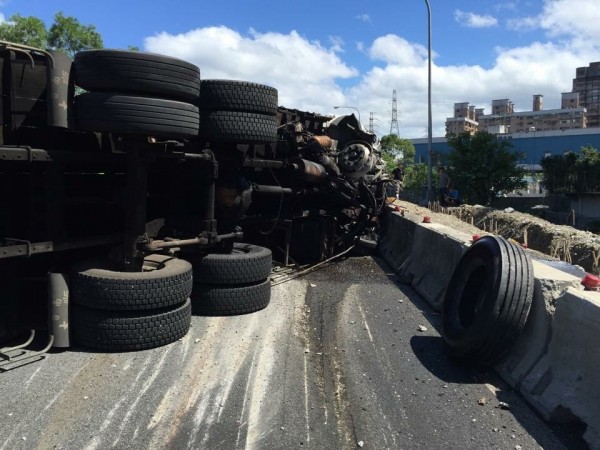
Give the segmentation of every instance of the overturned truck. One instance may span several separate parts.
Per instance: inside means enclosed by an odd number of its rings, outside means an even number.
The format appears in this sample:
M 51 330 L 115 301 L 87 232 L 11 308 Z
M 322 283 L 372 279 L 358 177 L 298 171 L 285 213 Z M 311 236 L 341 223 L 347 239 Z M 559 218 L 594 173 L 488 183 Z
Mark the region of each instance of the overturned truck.
M 334 117 L 279 107 L 277 89 L 256 83 L 226 80 L 201 80 L 198 66 L 164 55 L 112 50 L 80 51 L 72 60 L 63 54 L 4 42 L 0 43 L 2 134 L 0 138 L 0 343 L 4 344 L 0 359 L 11 360 L 11 352 L 31 341 L 36 330 L 48 338 L 46 348 L 79 345 L 104 351 L 134 350 L 154 347 L 177 340 L 187 333 L 192 314 L 244 314 L 267 307 L 270 299 L 270 274 L 273 258 L 282 265 L 316 263 L 344 251 L 378 227 L 378 215 L 384 205 L 386 178 L 375 135 L 366 132 L 353 115 Z

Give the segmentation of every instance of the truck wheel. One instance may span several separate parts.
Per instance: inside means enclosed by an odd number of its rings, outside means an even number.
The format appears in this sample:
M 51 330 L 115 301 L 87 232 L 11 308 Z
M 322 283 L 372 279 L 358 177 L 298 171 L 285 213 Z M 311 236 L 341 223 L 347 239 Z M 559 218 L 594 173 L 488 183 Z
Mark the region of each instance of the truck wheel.
M 257 284 L 237 285 L 226 286 L 218 285 L 194 285 L 194 289 L 191 297 L 193 313 L 201 315 L 233 315 L 250 313 L 264 309 L 270 302 L 271 291 L 270 280 L 266 280 Z
M 76 127 L 82 131 L 91 131 L 124 134 L 130 134 L 175 137 L 193 137 L 198 134 L 199 124 L 199 115 L 198 108 L 192 104 L 171 100 L 143 97 L 128 96 L 115 93 L 89 92 L 75 97 L 74 111 Z
M 244 144 L 255 144 L 277 142 L 277 123 L 275 117 L 266 115 L 246 112 L 226 111 L 208 111 L 201 113 L 199 134 L 202 139 L 211 142 L 226 142 Z
M 485 236 L 474 243 L 465 253 L 459 261 L 454 271 L 447 288 L 442 311 L 442 334 L 449 348 L 451 355 L 462 360 L 482 365 L 490 365 L 500 360 L 507 352 L 524 327 L 532 303 L 534 278 L 532 263 L 522 248 L 507 241 L 503 237 Z
M 106 310 L 149 310 L 183 304 L 192 292 L 192 267 L 189 262 L 164 255 L 155 254 L 144 257 L 143 272 L 120 272 L 111 270 L 107 262 L 89 261 L 81 263 L 73 268 L 71 276 L 71 293 L 74 303 L 90 308 Z
M 158 347 L 175 341 L 186 335 L 190 327 L 191 321 L 191 303 L 189 298 L 184 304 L 159 310 L 147 311 L 143 315 L 138 312 L 123 312 L 98 310 L 75 305 L 71 312 L 71 322 L 74 342 L 88 348 L 106 351 L 125 351 L 140 350 Z
M 227 254 L 210 254 L 200 257 L 194 257 L 189 259 L 193 267 L 194 281 L 197 284 L 206 283 L 222 285 L 225 284 L 245 284 L 263 281 L 270 275 L 272 267 L 272 253 L 270 249 L 255 245 L 243 243 L 234 243 L 232 252 Z
M 74 83 L 87 91 L 118 92 L 142 95 L 153 96 L 197 103 L 200 91 L 200 69 L 196 66 L 185 61 L 163 55 L 138 52 L 114 50 L 89 50 L 79 52 L 74 56 Z
M 227 80 L 204 80 L 201 82 L 200 101 L 200 109 L 207 110 L 249 112 L 274 116 L 277 112 L 278 106 L 278 91 L 274 88 L 264 85 L 250 82 Z

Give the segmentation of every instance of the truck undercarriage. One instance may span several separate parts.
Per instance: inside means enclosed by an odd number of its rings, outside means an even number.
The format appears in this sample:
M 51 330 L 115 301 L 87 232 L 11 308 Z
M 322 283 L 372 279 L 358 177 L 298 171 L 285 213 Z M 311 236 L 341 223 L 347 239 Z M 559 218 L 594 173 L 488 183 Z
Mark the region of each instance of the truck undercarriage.
M 72 336 L 75 343 L 102 350 L 132 350 L 166 344 L 186 333 L 191 311 L 207 314 L 231 314 L 251 312 L 267 306 L 270 296 L 268 276 L 273 258 L 283 265 L 315 263 L 348 249 L 363 235 L 376 231 L 379 213 L 385 203 L 386 176 L 376 136 L 365 131 L 353 115 L 332 117 L 280 107 L 275 89 L 255 83 L 226 80 L 200 80 L 199 68 L 189 63 L 161 55 L 112 50 L 82 51 L 72 60 L 57 52 L 48 52 L 4 42 L 0 43 L 2 134 L 0 144 L 0 342 L 9 342 L 26 329 L 48 330 L 55 346 L 68 347 Z M 150 329 L 144 338 L 129 339 L 128 326 Z

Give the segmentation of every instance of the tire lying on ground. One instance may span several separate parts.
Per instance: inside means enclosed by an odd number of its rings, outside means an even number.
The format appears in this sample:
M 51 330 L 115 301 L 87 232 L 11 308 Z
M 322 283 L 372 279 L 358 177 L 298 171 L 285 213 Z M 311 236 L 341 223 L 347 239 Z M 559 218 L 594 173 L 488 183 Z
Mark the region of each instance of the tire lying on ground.
M 199 108 L 189 103 L 164 99 L 125 95 L 117 93 L 97 92 L 89 92 L 75 97 L 74 114 L 76 128 L 82 131 L 90 131 L 127 134 L 176 137 L 194 137 L 198 134 L 199 126 Z
M 192 313 L 202 315 L 229 315 L 244 314 L 258 311 L 267 307 L 270 302 L 271 292 L 270 279 L 264 281 L 252 284 L 225 285 L 195 284 L 191 297 L 192 305 Z
M 234 243 L 232 252 L 224 254 L 210 254 L 203 256 L 193 257 L 189 259 L 193 267 L 194 282 L 197 284 L 207 283 L 220 285 L 225 284 L 241 284 L 252 283 L 265 280 L 270 274 L 272 266 L 272 253 L 269 249 L 256 245 L 244 243 Z
M 459 261 L 448 284 L 442 310 L 442 334 L 452 356 L 463 361 L 483 365 L 493 364 L 505 356 L 525 325 L 531 305 L 533 294 L 534 275 L 531 261 L 522 248 L 507 241 L 503 237 L 485 236 L 474 243 L 465 253 Z
M 193 275 L 191 264 L 184 260 L 165 255 L 154 254 L 144 257 L 142 272 L 121 272 L 112 270 L 108 263 L 104 261 L 88 261 L 75 265 L 71 272 L 71 278 L 70 289 L 73 302 L 89 308 L 124 311 L 131 310 L 148 310 L 168 307 L 184 303 L 189 297 L 192 291 Z
M 149 349 L 172 343 L 186 335 L 190 327 L 191 321 L 191 303 L 188 298 L 183 304 L 156 310 L 144 311 L 108 311 L 88 308 L 77 305 L 73 307 L 70 320 L 73 334 L 73 340 L 78 344 L 88 348 L 106 351 L 127 351 Z
M 249 82 L 230 80 L 202 80 L 201 84 L 200 99 L 200 109 L 207 110 L 249 112 L 273 116 L 276 115 L 278 106 L 278 93 L 277 89 L 265 85 Z
M 247 112 L 229 111 L 203 111 L 200 116 L 200 128 L 199 135 L 201 138 L 211 142 L 246 144 L 259 144 L 277 142 L 277 122 L 276 117 L 268 115 Z
M 73 66 L 75 84 L 88 91 L 105 92 L 117 92 L 172 99 L 193 103 L 197 103 L 200 92 L 200 70 L 197 66 L 182 60 L 163 55 L 138 52 L 114 50 L 88 50 L 79 52 L 75 55 Z

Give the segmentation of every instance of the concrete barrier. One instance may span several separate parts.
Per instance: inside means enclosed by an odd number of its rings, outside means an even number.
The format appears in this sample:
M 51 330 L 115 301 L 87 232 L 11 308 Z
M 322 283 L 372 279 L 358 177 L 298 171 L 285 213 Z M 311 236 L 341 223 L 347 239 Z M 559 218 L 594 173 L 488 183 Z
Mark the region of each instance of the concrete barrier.
M 545 354 L 526 375 L 521 384 L 520 390 L 527 399 L 546 419 L 554 421 L 569 421 L 576 418 L 588 425 L 584 437 L 592 449 L 600 449 L 600 382 L 599 378 L 600 356 L 600 293 L 569 288 L 557 301 L 551 328 L 551 337 Z
M 438 224 L 430 223 L 421 223 L 416 225 L 412 247 L 412 251 L 406 263 L 402 274 L 404 278 L 410 279 L 411 286 L 437 311 L 441 309 L 447 285 L 458 261 L 470 244 L 471 236 Z
M 548 266 L 542 262 L 533 260 L 533 264 L 535 280 L 533 301 L 527 322 L 521 334 L 515 343 L 511 353 L 499 364 L 494 368 L 512 388 L 519 390 L 522 382 L 533 367 L 547 351 L 548 345 L 552 336 L 552 323 L 557 302 L 568 288 L 583 289 L 578 278 L 557 269 Z
M 423 223 L 423 216 L 409 213 L 396 213 L 390 211 L 386 218 L 386 229 L 379 246 L 379 253 L 385 260 L 400 276 L 402 282 L 409 284 L 437 311 L 440 309 L 447 285 L 457 262 L 470 244 L 471 235 L 450 228 L 436 223 Z
M 591 448 L 600 450 L 600 360 L 600 293 L 584 291 L 578 277 L 533 260 L 535 283 L 533 304 L 526 326 L 508 356 L 494 368 L 510 386 L 521 392 L 534 408 L 548 420 L 555 421 L 579 420 L 588 425 L 584 437 Z M 390 211 L 386 220 L 386 231 L 379 244 L 379 253 L 400 276 L 402 281 L 410 284 L 436 310 L 440 310 L 448 282 L 458 260 L 471 243 L 471 236 L 443 225 L 422 223 L 423 217 L 407 213 L 401 214 Z

